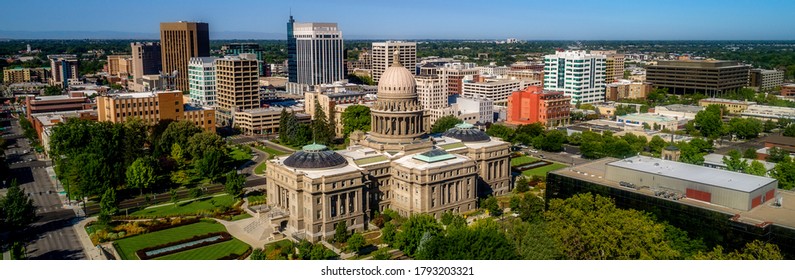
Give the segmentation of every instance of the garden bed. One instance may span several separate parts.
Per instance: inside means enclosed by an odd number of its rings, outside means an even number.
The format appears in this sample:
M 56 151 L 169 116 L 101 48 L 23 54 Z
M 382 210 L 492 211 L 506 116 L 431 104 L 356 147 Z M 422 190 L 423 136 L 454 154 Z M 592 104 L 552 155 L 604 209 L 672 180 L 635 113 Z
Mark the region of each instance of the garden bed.
M 177 253 L 194 249 L 206 246 L 231 240 L 232 236 L 225 232 L 215 232 L 201 235 L 197 235 L 187 239 L 175 241 L 154 246 L 141 249 L 136 251 L 138 258 L 142 260 L 146 260 Z

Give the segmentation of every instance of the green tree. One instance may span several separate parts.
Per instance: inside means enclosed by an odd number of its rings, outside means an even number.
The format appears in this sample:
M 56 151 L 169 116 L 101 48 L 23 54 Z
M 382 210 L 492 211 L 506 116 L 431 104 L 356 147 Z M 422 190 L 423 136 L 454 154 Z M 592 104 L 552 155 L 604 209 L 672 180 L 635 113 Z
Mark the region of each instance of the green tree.
M 767 172 L 767 170 L 765 166 L 760 162 L 756 160 L 753 160 L 746 170 L 745 173 L 746 173 L 758 176 L 765 176 Z
M 768 156 L 764 159 L 767 161 L 776 163 L 789 160 L 790 159 L 789 152 L 785 150 L 778 147 L 773 147 L 768 150 Z
M 127 182 L 127 186 L 132 188 L 139 189 L 142 196 L 143 194 L 143 190 L 147 189 L 155 183 L 156 179 L 154 168 L 155 165 L 154 160 L 148 157 L 143 157 L 135 160 L 132 164 L 127 170 L 126 175 Z
M 791 137 L 795 137 L 795 125 L 791 124 L 787 126 L 786 126 L 782 134 L 784 136 Z
M 176 207 L 178 206 L 177 201 L 178 203 L 178 193 L 176 188 L 171 188 L 169 191 L 170 198 L 170 202 Z
M 734 118 L 730 120 L 729 125 L 730 131 L 740 139 L 750 139 L 758 137 L 759 133 L 761 133 L 763 129 L 763 124 L 759 120 L 752 118 Z
M 371 117 L 370 108 L 366 106 L 362 105 L 351 105 L 345 109 L 342 114 L 343 134 L 347 137 L 352 131 L 359 130 L 365 132 L 370 131 Z
M 267 258 L 267 256 L 262 249 L 258 248 L 256 249 L 254 249 L 250 255 L 250 260 L 266 260 Z
M 202 157 L 194 160 L 194 167 L 196 171 L 204 177 L 208 179 L 213 183 L 217 177 L 225 170 L 225 164 L 224 166 L 225 158 L 223 153 L 216 149 L 211 149 L 207 152 L 203 153 Z
M 333 139 L 335 138 L 334 131 L 332 131 L 326 114 L 323 110 L 318 100 L 315 100 L 315 107 L 314 118 L 312 121 L 311 126 L 314 142 L 322 144 L 330 144 Z M 328 110 L 332 110 L 331 108 Z
M 111 187 L 108 187 L 102 197 L 100 201 L 100 211 L 98 219 L 98 223 L 107 225 L 111 222 L 112 218 L 111 218 L 118 210 L 117 200 L 115 188 Z
M 172 155 L 171 149 L 175 146 L 173 145 L 178 143 L 180 147 L 187 147 L 189 138 L 194 135 L 202 132 L 201 128 L 198 127 L 192 122 L 184 120 L 182 121 L 177 121 L 169 123 L 167 127 L 160 137 L 157 147 L 162 154 Z
M 656 154 L 661 154 L 662 150 L 666 145 L 666 141 L 656 134 L 649 143 L 649 147 L 652 152 Z
M 743 172 L 748 168 L 748 164 L 747 160 L 743 159 L 742 156 L 738 150 L 731 150 L 727 155 L 723 157 L 723 162 L 726 166 L 727 170 L 732 171 L 739 172 Z
M 714 139 L 721 135 L 723 123 L 721 119 L 721 115 L 722 108 L 718 105 L 713 105 L 708 106 L 705 110 L 701 111 L 696 114 L 695 123 L 701 134 Z
M 478 222 L 470 228 L 466 227 L 448 230 L 446 234 L 432 237 L 424 244 L 423 249 L 418 251 L 416 255 L 416 259 L 445 260 L 509 260 L 518 258 L 514 244 L 509 241 L 498 224 L 492 220 L 486 219 Z
M 410 216 L 408 219 L 401 227 L 401 231 L 399 231 L 395 237 L 397 246 L 400 249 L 409 256 L 413 256 L 418 252 L 423 235 L 427 235 L 432 238 L 441 234 L 443 230 L 440 224 L 431 216 L 424 214 Z
M 190 136 L 184 150 L 193 160 L 204 158 L 205 154 L 214 151 L 220 151 L 222 155 L 226 149 L 226 143 L 220 136 L 212 132 L 207 131 L 199 133 Z
M 486 134 L 490 136 L 496 137 L 500 138 L 505 141 L 511 142 L 513 138 L 514 130 L 515 129 L 499 124 L 493 124 L 486 130 Z
M 237 174 L 235 171 L 231 171 L 226 174 L 225 191 L 230 195 L 235 197 L 239 197 L 242 195 L 245 182 L 246 182 L 245 176 L 241 174 Z
M 519 212 L 519 216 L 522 221 L 534 223 L 543 220 L 543 214 L 545 205 L 543 200 L 539 197 L 534 194 L 530 193 L 526 193 L 521 199 L 515 212 Z
M 0 229 L 2 229 L 14 232 L 23 229 L 35 221 L 37 217 L 33 200 L 27 195 L 23 191 L 18 185 L 15 178 L 13 179 L 4 197 L 0 198 L 0 219 Z
M 46 86 L 44 89 L 42 94 L 45 96 L 50 96 L 59 95 L 63 94 L 63 89 L 59 86 Z
M 770 133 L 771 131 L 777 127 L 777 123 L 771 120 L 767 120 L 764 124 L 764 129 L 763 127 L 764 132 Z
M 347 226 L 345 221 L 341 221 L 336 224 L 335 227 L 334 241 L 339 243 L 343 243 L 347 241 L 349 236 Z
M 563 145 L 567 138 L 566 134 L 564 132 L 557 130 L 552 130 L 543 135 L 543 134 L 536 137 L 533 142 L 534 147 L 541 149 L 545 151 L 554 152 L 558 152 L 563 151 Z
M 27 258 L 26 249 L 26 248 L 23 242 L 16 241 L 12 243 L 10 250 L 11 259 L 14 260 L 23 260 Z
M 592 260 L 621 259 L 674 259 L 679 257 L 679 252 L 675 251 L 665 240 L 665 226 L 654 222 L 649 216 L 640 211 L 619 209 L 609 198 L 589 194 L 579 194 L 565 200 L 556 199 L 550 200 L 548 210 L 545 214 L 549 233 L 560 246 L 563 255 L 569 259 Z
M 392 222 L 387 222 L 381 230 L 382 236 L 382 241 L 387 244 L 394 247 L 396 245 L 395 240 L 396 242 L 396 236 L 397 232 L 396 227 Z
M 702 260 L 783 260 L 783 256 L 778 247 L 774 244 L 768 243 L 758 240 L 753 241 L 748 243 L 747 242 L 744 248 L 729 253 L 725 253 L 723 247 L 719 245 L 715 247 L 712 251 L 706 252 L 701 252 L 695 255 L 693 259 Z
M 377 249 L 373 255 L 373 260 L 388 260 L 391 258 L 391 254 L 389 253 L 389 249 L 388 247 L 385 247 Z
M 347 247 L 346 247 L 349 252 L 353 252 L 358 253 L 366 244 L 364 243 L 366 243 L 365 239 L 361 233 L 353 233 L 347 240 Z
M 190 193 L 193 198 L 199 198 L 203 196 L 204 194 L 204 192 L 202 188 L 200 187 L 195 187 L 191 189 L 190 188 Z
M 481 207 L 489 211 L 490 216 L 498 216 L 502 215 L 502 211 L 501 207 L 500 207 L 497 199 L 493 196 L 489 196 L 488 198 L 482 200 Z
M 558 245 L 548 232 L 546 224 L 542 222 L 534 223 L 529 223 L 514 219 L 505 223 L 505 233 L 506 237 L 514 246 L 519 254 L 519 258 L 527 260 L 553 260 L 563 258 Z
M 462 123 L 462 120 L 461 120 L 454 116 L 445 116 L 441 118 L 440 118 L 435 122 L 431 128 L 431 133 L 442 133 L 454 127 L 458 124 Z
M 516 182 L 515 192 L 518 193 L 523 193 L 529 190 L 529 183 L 530 183 L 526 177 L 524 176 L 519 176 L 519 178 Z
M 743 157 L 745 158 L 752 159 L 756 159 L 757 157 L 756 150 L 752 148 L 747 148 L 743 153 Z
M 778 187 L 782 189 L 789 190 L 795 188 L 795 161 L 792 161 L 788 156 L 786 159 L 778 162 L 773 170 L 771 170 L 771 176 L 779 181 Z

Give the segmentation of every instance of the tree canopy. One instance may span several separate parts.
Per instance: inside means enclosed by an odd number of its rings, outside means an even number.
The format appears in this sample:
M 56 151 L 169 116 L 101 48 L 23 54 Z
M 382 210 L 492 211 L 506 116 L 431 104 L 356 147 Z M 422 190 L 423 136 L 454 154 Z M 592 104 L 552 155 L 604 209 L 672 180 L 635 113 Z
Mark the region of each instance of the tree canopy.
M 442 133 L 454 127 L 458 124 L 462 123 L 462 120 L 454 116 L 445 116 L 441 118 L 440 118 L 432 125 L 431 129 L 431 133 Z
M 366 106 L 362 105 L 352 105 L 343 110 L 341 121 L 343 125 L 343 133 L 345 137 L 355 130 L 359 130 L 365 132 L 370 131 L 371 119 L 370 108 Z

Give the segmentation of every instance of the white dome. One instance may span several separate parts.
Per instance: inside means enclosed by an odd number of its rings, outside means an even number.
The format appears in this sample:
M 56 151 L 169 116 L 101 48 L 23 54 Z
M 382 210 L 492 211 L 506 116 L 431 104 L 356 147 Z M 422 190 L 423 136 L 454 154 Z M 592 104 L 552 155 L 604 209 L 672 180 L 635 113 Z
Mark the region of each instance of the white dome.
M 408 93 L 413 94 L 416 86 L 415 78 L 408 70 L 398 63 L 399 64 L 394 64 L 385 70 L 385 71 L 381 76 L 378 85 L 378 93 Z

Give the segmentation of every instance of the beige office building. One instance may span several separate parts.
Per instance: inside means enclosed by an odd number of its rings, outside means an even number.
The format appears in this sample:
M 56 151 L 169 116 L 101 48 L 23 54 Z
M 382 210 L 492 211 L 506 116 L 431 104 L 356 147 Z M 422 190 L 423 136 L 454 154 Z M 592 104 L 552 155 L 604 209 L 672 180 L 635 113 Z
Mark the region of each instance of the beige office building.
M 176 89 L 185 92 L 189 91 L 188 80 L 188 65 L 190 57 L 205 57 L 210 56 L 209 28 L 207 23 L 197 22 L 189 22 L 181 21 L 179 22 L 168 22 L 160 23 L 162 67 L 163 73 L 171 73 L 176 70 L 178 73 L 174 83 Z
M 126 77 L 132 73 L 132 59 L 130 55 L 107 55 L 107 70 L 109 75 L 113 76 L 122 77 Z
M 605 73 L 605 84 L 609 84 L 624 78 L 624 71 L 625 55 L 617 53 L 617 51 L 613 50 L 607 50 L 603 51 L 590 51 L 591 54 L 600 55 L 606 55 L 605 66 L 606 66 Z
M 448 96 L 446 92 L 447 82 L 437 75 L 415 75 L 416 89 L 419 101 L 423 109 L 428 110 L 442 108 L 448 106 Z
M 190 106 L 183 102 L 182 92 L 174 90 L 168 91 L 158 91 L 148 92 L 126 93 L 104 95 L 97 97 L 97 103 L 98 117 L 99 121 L 107 121 L 115 123 L 120 123 L 132 118 L 137 118 L 142 120 L 149 125 L 154 125 L 163 120 L 173 120 L 177 121 L 184 120 L 191 121 L 199 127 L 209 131 L 215 131 L 215 113 L 213 109 L 209 108 L 202 108 Z
M 266 218 L 275 230 L 296 238 L 317 241 L 333 236 L 336 225 L 343 221 L 349 230 L 366 231 L 375 211 L 394 210 L 404 216 L 426 213 L 438 218 L 445 212 L 461 213 L 476 209 L 478 198 L 489 194 L 502 195 L 510 192 L 510 144 L 489 136 L 471 125 L 460 124 L 440 137 L 429 137 L 422 118 L 423 112 L 417 99 L 415 80 L 411 73 L 397 62 L 384 72 L 378 87 L 378 100 L 372 107 L 372 132 L 355 132 L 351 134 L 351 145 L 345 150 L 333 151 L 322 145 L 312 144 L 293 154 L 269 160 L 266 174 L 268 203 L 271 209 Z
M 269 135 L 279 133 L 280 119 L 282 110 L 284 109 L 295 114 L 299 123 L 310 123 L 311 119 L 308 115 L 294 108 L 269 107 L 271 108 L 259 108 L 236 112 L 234 114 L 235 125 L 240 129 L 243 134 L 248 135 Z
M 416 42 L 392 41 L 388 41 L 384 42 L 372 42 L 372 74 L 373 80 L 377 83 L 385 70 L 392 64 L 392 60 L 395 52 L 399 52 L 399 62 L 407 68 L 411 74 L 416 75 L 416 68 L 414 67 L 417 61 L 416 56 Z
M 3 83 L 6 84 L 20 83 L 39 82 L 44 83 L 48 82 L 50 75 L 50 68 L 25 68 L 17 67 L 13 68 L 7 67 L 3 71 Z
M 218 121 L 219 125 L 233 125 L 232 118 L 235 112 L 258 108 L 260 107 L 258 79 L 258 60 L 252 55 L 244 54 L 237 56 L 229 56 L 215 60 L 216 90 L 216 105 Z

